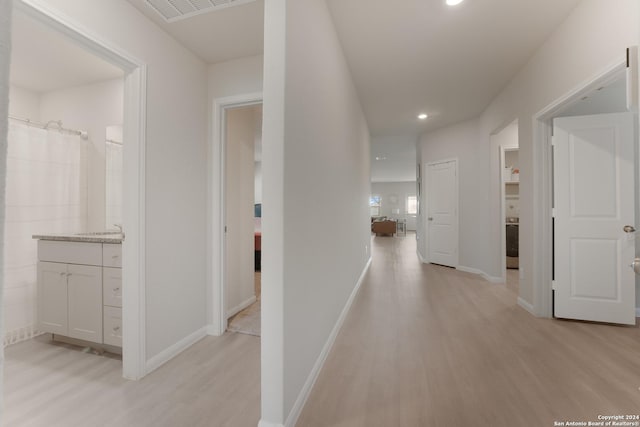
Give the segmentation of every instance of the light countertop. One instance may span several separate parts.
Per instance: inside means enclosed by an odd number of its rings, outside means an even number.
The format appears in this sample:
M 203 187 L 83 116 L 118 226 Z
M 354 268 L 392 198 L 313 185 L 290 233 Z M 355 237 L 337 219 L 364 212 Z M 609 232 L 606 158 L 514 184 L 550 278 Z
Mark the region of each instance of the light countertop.
M 32 236 L 33 239 L 60 241 L 87 242 L 90 243 L 111 243 L 120 244 L 124 239 L 123 234 L 117 231 L 110 232 L 105 232 L 72 233 L 54 234 L 37 234 Z

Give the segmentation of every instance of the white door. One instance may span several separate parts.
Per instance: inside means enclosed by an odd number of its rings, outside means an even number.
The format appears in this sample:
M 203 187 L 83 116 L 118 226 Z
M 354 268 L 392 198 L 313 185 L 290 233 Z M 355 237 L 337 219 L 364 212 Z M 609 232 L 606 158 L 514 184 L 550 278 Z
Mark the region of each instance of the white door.
M 555 317 L 635 325 L 635 276 L 630 266 L 635 256 L 635 235 L 622 230 L 627 225 L 635 226 L 633 116 L 628 113 L 560 118 L 554 120 L 554 242 L 555 248 L 554 293 Z
M 428 262 L 457 268 L 458 260 L 458 220 L 457 216 L 458 206 L 457 183 L 457 160 L 427 164 L 427 210 Z

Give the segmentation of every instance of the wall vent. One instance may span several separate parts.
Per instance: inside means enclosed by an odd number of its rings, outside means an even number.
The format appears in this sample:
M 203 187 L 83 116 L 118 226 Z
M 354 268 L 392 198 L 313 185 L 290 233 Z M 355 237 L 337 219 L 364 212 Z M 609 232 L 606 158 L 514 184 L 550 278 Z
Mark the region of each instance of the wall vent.
M 145 0 L 145 3 L 153 9 L 169 23 L 177 21 L 201 14 L 212 12 L 229 7 L 236 6 L 256 1 L 257 0 Z

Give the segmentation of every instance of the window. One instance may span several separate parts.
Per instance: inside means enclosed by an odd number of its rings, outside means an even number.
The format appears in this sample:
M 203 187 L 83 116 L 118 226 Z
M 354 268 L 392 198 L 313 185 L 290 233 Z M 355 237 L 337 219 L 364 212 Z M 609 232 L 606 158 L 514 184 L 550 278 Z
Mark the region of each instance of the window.
M 416 215 L 417 213 L 417 196 L 408 196 L 407 199 L 407 213 L 410 215 Z
M 372 195 L 370 198 L 370 204 L 371 216 L 379 216 L 380 214 L 381 197 L 378 195 Z

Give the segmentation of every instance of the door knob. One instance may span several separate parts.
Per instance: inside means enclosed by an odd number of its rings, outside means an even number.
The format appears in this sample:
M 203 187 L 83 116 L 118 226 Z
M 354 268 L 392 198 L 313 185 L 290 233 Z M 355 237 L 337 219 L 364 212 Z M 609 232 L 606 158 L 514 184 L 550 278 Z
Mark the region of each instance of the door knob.
M 632 263 L 631 262 L 630 266 L 634 271 L 636 274 L 640 275 L 640 258 L 636 257 Z
M 634 233 L 636 230 L 633 226 L 629 225 L 625 225 L 623 228 L 623 231 L 626 233 Z

